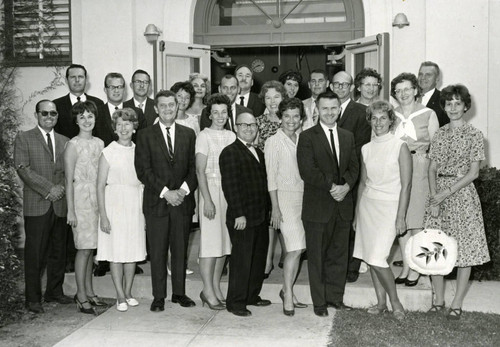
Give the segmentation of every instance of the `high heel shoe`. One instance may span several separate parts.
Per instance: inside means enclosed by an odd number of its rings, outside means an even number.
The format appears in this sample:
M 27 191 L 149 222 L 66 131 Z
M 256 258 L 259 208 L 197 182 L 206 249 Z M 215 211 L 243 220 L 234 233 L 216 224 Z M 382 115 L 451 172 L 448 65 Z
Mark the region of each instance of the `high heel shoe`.
M 215 310 L 225 310 L 226 308 L 227 307 L 218 301 L 219 303 L 215 305 L 213 305 L 208 301 L 203 292 L 200 292 L 200 298 L 202 302 L 202 304 L 203 308 L 206 303 L 208 305 L 210 309 Z
M 74 297 L 74 300 L 77 306 L 77 309 L 82 313 L 89 314 L 93 314 L 97 316 L 97 311 L 96 313 L 95 307 L 91 306 L 90 308 L 85 308 L 83 305 L 87 303 L 91 304 L 88 301 L 80 302 L 76 294 Z
M 298 302 L 294 302 L 294 308 L 307 308 L 308 306 L 309 305 L 296 301 Z M 279 295 L 282 300 L 284 300 L 284 294 L 283 290 L 280 290 L 280 291 Z
M 87 296 L 87 298 L 89 302 L 92 306 L 103 307 L 108 306 L 107 304 L 99 300 L 101 299 L 96 295 L 92 296 Z
M 289 316 L 294 316 L 295 311 L 294 309 L 290 310 L 286 310 L 285 307 L 284 293 L 282 289 L 279 294 L 280 297 L 283 303 L 283 311 L 284 315 Z
M 270 274 L 273 270 L 274 268 L 274 263 L 271 267 L 270 271 L 268 273 L 264 273 L 264 279 L 265 279 L 269 278 Z
M 414 280 L 409 280 L 407 277 L 406 279 L 404 283 L 405 283 L 405 286 L 410 287 L 416 286 L 418 284 L 420 277 L 420 273 L 417 278 Z
M 403 284 L 407 281 L 407 277 L 396 277 L 395 280 L 395 284 Z

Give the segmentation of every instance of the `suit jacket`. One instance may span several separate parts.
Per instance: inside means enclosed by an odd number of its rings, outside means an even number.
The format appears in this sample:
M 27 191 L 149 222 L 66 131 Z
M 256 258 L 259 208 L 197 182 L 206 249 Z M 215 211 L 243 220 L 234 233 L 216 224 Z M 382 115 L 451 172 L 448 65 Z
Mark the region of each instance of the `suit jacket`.
M 263 114 L 266 108 L 264 104 L 256 93 L 250 92 L 250 93 L 246 107 L 252 110 L 253 111 L 253 115 L 257 117 Z M 238 104 L 238 99 L 237 102 Z
M 118 138 L 113 129 L 112 124 L 111 115 L 109 111 L 108 103 L 100 105 L 102 106 L 98 108 L 98 114 L 93 134 L 97 137 L 103 140 L 105 148 L 113 141 L 117 140 Z M 137 132 L 145 127 L 145 120 L 144 115 L 141 109 L 135 107 L 131 107 L 136 111 L 138 117 L 139 125 L 137 130 L 133 135 L 132 140 L 135 144 L 136 140 Z
M 269 219 L 270 200 L 267 185 L 267 180 L 264 155 L 257 147 L 256 150 L 259 158 L 259 162 L 250 151 L 238 138 L 233 143 L 223 149 L 219 158 L 219 163 L 221 175 L 222 189 L 228 205 L 226 218 L 229 223 L 233 223 L 236 218 L 242 216 L 246 217 L 248 227 L 257 226 Z
M 351 100 L 344 111 L 342 117 L 338 120 L 337 125 L 342 128 L 352 132 L 354 136 L 356 149 L 356 153 L 359 160 L 361 153 L 361 147 L 365 144 L 369 142 L 371 138 L 371 128 L 369 124 L 366 119 L 366 106 Z
M 436 114 L 438 119 L 439 125 L 440 127 L 450 122 L 450 121 L 446 113 L 441 107 L 439 102 L 440 100 L 440 92 L 437 88 L 435 90 L 428 102 L 426 106 L 426 107 L 430 108 L 435 111 Z
M 72 108 L 71 100 L 68 94 L 52 101 L 55 103 L 57 110 L 59 114 L 58 120 L 55 126 L 54 130 L 58 133 L 64 135 L 70 139 L 76 136 L 79 132 L 79 128 L 76 123 L 72 120 L 72 116 L 71 112 Z M 85 94 L 88 101 L 93 101 L 96 105 L 98 109 L 104 104 L 102 100 L 96 97 Z
M 150 98 L 146 99 L 145 111 L 143 112 L 145 120 L 145 127 L 153 125 L 158 115 L 155 110 L 154 105 L 154 100 Z M 127 107 L 134 108 L 136 107 L 133 99 L 128 100 L 123 103 L 123 107 Z
M 328 140 L 319 122 L 317 125 L 301 133 L 297 148 L 297 156 L 299 172 L 304 182 L 304 189 L 302 215 L 302 220 L 321 223 L 327 223 L 334 213 L 339 213 L 343 220 L 353 220 L 353 203 L 352 190 L 357 180 L 359 172 L 359 162 L 357 157 L 354 137 L 352 133 L 344 129 L 337 127 L 339 142 L 340 162 L 338 168 L 335 164 L 334 157 Z M 342 202 L 335 201 L 329 192 L 333 183 L 341 185 L 347 182 L 351 189 Z
M 203 108 L 200 119 L 200 131 L 211 126 L 212 122 L 210 118 L 209 119 L 209 114 L 207 108 Z M 236 116 L 237 116 L 242 113 L 250 113 L 254 115 L 253 111 L 250 109 L 246 107 L 240 105 L 236 103 L 235 106 L 236 112 Z M 231 129 L 230 126 L 230 120 L 228 119 L 225 125 L 225 129 L 229 130 L 233 130 L 233 132 L 236 132 L 235 129 Z M 233 118 L 236 119 L 236 117 Z
M 193 130 L 179 124 L 175 124 L 174 161 L 169 160 L 168 151 L 160 124 L 158 123 L 144 129 L 138 133 L 135 154 L 135 165 L 137 176 L 144 186 L 143 211 L 145 215 L 159 217 L 166 216 L 170 209 L 179 208 L 186 215 L 192 215 L 194 211 L 194 196 L 197 185 L 195 166 L 195 134 Z M 178 190 L 184 182 L 188 184 L 190 192 L 181 205 L 175 207 L 168 204 L 166 200 L 159 197 L 165 186 L 170 190 Z
M 39 216 L 44 215 L 52 204 L 56 215 L 60 217 L 66 217 L 67 211 L 66 201 L 65 197 L 53 203 L 46 199 L 52 187 L 56 185 L 65 185 L 63 154 L 65 146 L 69 139 L 62 135 L 55 133 L 55 153 L 56 161 L 53 162 L 49 148 L 38 126 L 28 131 L 18 133 L 15 140 L 14 155 L 14 161 L 17 172 L 24 183 L 23 192 L 23 206 L 24 216 Z

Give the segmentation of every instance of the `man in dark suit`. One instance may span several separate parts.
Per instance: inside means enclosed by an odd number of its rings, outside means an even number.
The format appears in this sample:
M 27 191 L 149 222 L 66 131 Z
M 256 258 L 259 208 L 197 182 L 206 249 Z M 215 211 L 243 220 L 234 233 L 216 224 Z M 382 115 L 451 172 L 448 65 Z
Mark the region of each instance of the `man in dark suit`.
M 253 114 L 253 111 L 250 109 L 240 105 L 235 102 L 238 93 L 239 87 L 238 81 L 235 76 L 228 74 L 223 77 L 219 86 L 219 93 L 228 96 L 231 102 L 232 114 L 232 118 L 229 118 L 225 125 L 225 129 L 230 130 L 236 133 L 236 129 L 235 125 L 237 116 L 242 113 L 249 113 Z M 201 115 L 200 120 L 200 130 L 211 126 L 211 121 L 209 117 L 210 116 L 206 108 L 204 108 Z
M 236 67 L 234 74 L 238 81 L 240 89 L 239 93 L 236 98 L 236 103 L 240 105 L 251 109 L 254 116 L 258 117 L 262 115 L 265 110 L 265 106 L 258 94 L 251 92 L 251 89 L 254 83 L 253 77 L 253 73 L 251 69 L 248 65 L 243 64 Z
M 258 130 L 255 117 L 249 113 L 242 113 L 237 118 L 237 139 L 222 151 L 219 159 L 222 187 L 228 206 L 226 216 L 226 221 L 232 245 L 227 297 L 226 302 L 227 310 L 237 316 L 250 316 L 251 312 L 246 307 L 247 305 L 266 306 L 272 303 L 268 300 L 264 300 L 259 296 L 264 278 L 265 267 L 269 238 L 268 228 L 269 224 L 269 198 L 264 157 L 263 153 L 252 145 Z
M 439 102 L 440 98 L 440 91 L 436 88 L 440 77 L 440 68 L 436 63 L 429 61 L 425 61 L 420 65 L 418 76 L 418 83 L 422 90 L 422 98 L 421 103 L 427 107 L 435 111 L 440 127 L 450 122 L 449 119 L 445 111 L 441 107 Z
M 66 256 L 66 244 L 67 230 L 66 219 L 67 209 L 65 196 L 63 152 L 68 138 L 53 131 L 59 117 L 56 106 L 51 100 L 43 100 L 37 103 L 35 115 L 38 125 L 34 128 L 25 132 L 19 132 L 15 140 L 14 159 L 16 170 L 24 184 L 23 191 L 23 205 L 25 236 L 24 262 L 25 270 L 25 290 L 26 306 L 29 311 L 35 313 L 43 313 L 41 279 L 46 265 L 47 273 L 47 283 L 44 297 L 46 302 L 56 302 L 67 305 L 73 301 L 63 294 L 63 290 Z
M 146 219 L 146 229 L 150 256 L 152 285 L 154 299 L 150 308 L 153 312 L 163 311 L 166 294 L 167 264 L 167 253 L 170 246 L 171 258 L 172 302 L 177 303 L 184 307 L 195 306 L 195 302 L 185 295 L 186 255 L 191 222 L 194 211 L 194 199 L 193 195 L 197 187 L 195 167 L 195 134 L 193 130 L 175 123 L 178 104 L 174 93 L 170 91 L 160 91 L 155 97 L 155 109 L 159 116 L 159 122 L 151 127 L 147 127 L 139 133 L 135 153 L 135 166 L 138 178 L 144 185 L 143 211 Z
M 313 127 L 303 132 L 299 138 L 297 150 L 297 156 L 299 171 L 304 182 L 304 190 L 302 218 L 306 234 L 306 239 L 310 288 L 315 314 L 322 317 L 328 315 L 327 306 L 331 306 L 337 309 L 350 309 L 343 301 L 347 270 L 350 226 L 353 216 L 353 200 L 351 191 L 357 181 L 359 172 L 359 163 L 356 154 L 355 141 L 352 133 L 337 126 L 337 120 L 341 110 L 339 98 L 334 92 L 328 91 L 318 95 L 316 100 L 320 121 Z
M 154 100 L 148 97 L 150 92 L 151 80 L 150 75 L 146 71 L 138 69 L 134 72 L 132 76 L 132 80 L 130 86 L 133 92 L 133 98 L 124 102 L 122 107 L 136 108 L 141 109 L 144 115 L 145 119 L 145 126 L 153 125 L 158 116 L 155 110 L 154 105 Z
M 104 91 L 107 97 L 107 102 L 99 107 L 98 108 L 98 115 L 95 127 L 95 136 L 103 140 L 105 146 L 109 145 L 112 141 L 119 139 L 112 127 L 112 115 L 115 111 L 124 107 L 123 102 L 125 90 L 125 81 L 121 73 L 111 72 L 106 75 L 104 81 Z M 137 113 L 139 124 L 138 131 L 145 127 L 145 119 L 141 109 L 135 107 L 131 107 Z M 136 141 L 136 133 L 131 140 Z
M 57 99 L 53 100 L 56 105 L 59 114 L 57 123 L 54 129 L 56 132 L 62 134 L 70 139 L 74 137 L 79 133 L 79 129 L 75 122 L 72 119 L 71 111 L 72 107 L 76 102 L 89 100 L 95 103 L 97 107 L 98 107 L 104 104 L 102 100 L 96 97 L 84 93 L 87 81 L 87 72 L 84 66 L 76 64 L 71 64 L 66 71 L 66 81 L 70 92 L 66 95 Z
M 371 135 L 371 128 L 366 119 L 366 106 L 351 100 L 350 95 L 354 88 L 353 79 L 346 71 L 340 71 L 334 75 L 330 86 L 331 90 L 339 96 L 341 104 L 341 112 L 337 121 L 337 125 L 341 128 L 345 129 L 353 133 L 355 141 L 356 154 L 360 162 L 361 160 L 361 147 L 370 141 Z M 355 233 L 351 223 L 349 242 L 349 260 L 347 278 L 347 282 L 354 282 L 358 279 L 361 260 L 352 257 L 354 247 Z M 358 180 L 352 189 L 353 201 L 353 209 L 356 204 Z

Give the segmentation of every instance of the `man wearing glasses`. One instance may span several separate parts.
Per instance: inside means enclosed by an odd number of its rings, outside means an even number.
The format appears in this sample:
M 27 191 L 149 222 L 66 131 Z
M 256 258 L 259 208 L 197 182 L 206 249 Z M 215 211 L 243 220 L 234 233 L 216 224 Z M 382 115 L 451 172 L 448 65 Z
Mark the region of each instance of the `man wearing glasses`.
M 232 245 L 227 297 L 226 302 L 227 310 L 235 315 L 244 317 L 251 316 L 252 312 L 247 309 L 247 305 L 260 306 L 267 306 L 272 303 L 259 296 L 264 278 L 265 267 L 269 238 L 268 228 L 270 200 L 267 187 L 267 181 L 264 154 L 252 144 L 256 137 L 258 130 L 255 117 L 249 113 L 242 113 L 236 117 L 236 129 L 237 139 L 222 151 L 219 160 L 222 188 L 228 206 L 226 216 L 226 221 Z
M 64 275 L 65 271 L 67 230 L 66 219 L 67 209 L 65 196 L 63 152 L 68 138 L 55 132 L 54 127 L 58 120 L 58 112 L 55 104 L 49 100 L 43 100 L 37 103 L 35 115 L 37 126 L 26 132 L 19 132 L 15 140 L 14 159 L 16 170 L 24 184 L 23 195 L 23 206 L 25 237 L 24 259 L 25 273 L 25 288 L 26 308 L 33 313 L 43 313 L 41 278 L 46 266 L 47 272 L 47 283 L 44 298 L 46 302 L 57 302 L 61 304 L 73 303 L 71 299 L 63 294 Z
M 334 75 L 332 82 L 330 85 L 331 90 L 339 96 L 341 104 L 341 110 L 337 124 L 340 128 L 348 130 L 353 133 L 354 137 L 357 157 L 361 162 L 361 147 L 370 141 L 371 135 L 371 129 L 369 124 L 366 120 L 366 106 L 351 100 L 351 93 L 354 88 L 353 79 L 346 71 L 340 71 Z M 349 241 L 349 261 L 347 278 L 347 282 L 355 282 L 358 278 L 359 274 L 360 260 L 352 257 L 355 236 L 355 232 L 351 226 Z M 357 181 L 352 190 L 353 202 L 353 209 L 356 205 L 357 189 Z
M 151 91 L 150 87 L 151 85 L 151 79 L 149 74 L 143 70 L 139 69 L 134 72 L 132 76 L 132 80 L 130 86 L 133 92 L 133 98 L 124 102 L 123 105 L 124 107 L 137 108 L 141 109 L 143 113 L 145 118 L 146 126 L 153 125 L 158 116 L 154 108 L 154 100 L 148 97 Z

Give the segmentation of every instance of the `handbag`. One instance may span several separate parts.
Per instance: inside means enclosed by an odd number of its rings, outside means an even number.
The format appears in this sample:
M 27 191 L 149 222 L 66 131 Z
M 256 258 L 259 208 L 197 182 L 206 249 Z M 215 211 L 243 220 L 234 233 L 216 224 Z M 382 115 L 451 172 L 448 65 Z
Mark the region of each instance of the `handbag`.
M 410 237 L 405 248 L 405 256 L 410 268 L 424 275 L 448 275 L 453 269 L 457 259 L 457 242 L 455 238 L 447 235 L 442 231 L 438 229 L 433 229 L 427 228 Z

